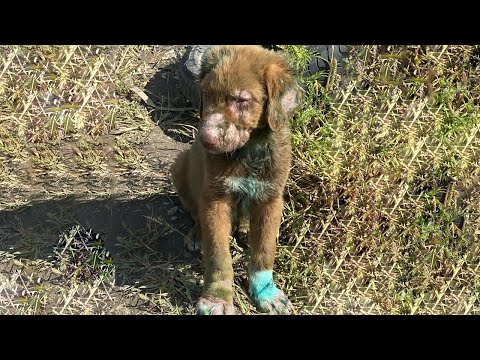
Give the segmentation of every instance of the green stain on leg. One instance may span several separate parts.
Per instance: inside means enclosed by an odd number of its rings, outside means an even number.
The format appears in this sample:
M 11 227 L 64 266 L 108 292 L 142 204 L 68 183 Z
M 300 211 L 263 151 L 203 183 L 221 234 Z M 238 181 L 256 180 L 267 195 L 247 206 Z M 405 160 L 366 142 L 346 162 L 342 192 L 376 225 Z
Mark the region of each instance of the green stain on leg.
M 204 294 L 210 296 L 222 299 L 231 301 L 233 297 L 233 289 L 230 287 L 220 286 L 217 284 L 213 283 L 213 284 L 207 286 L 204 290 Z

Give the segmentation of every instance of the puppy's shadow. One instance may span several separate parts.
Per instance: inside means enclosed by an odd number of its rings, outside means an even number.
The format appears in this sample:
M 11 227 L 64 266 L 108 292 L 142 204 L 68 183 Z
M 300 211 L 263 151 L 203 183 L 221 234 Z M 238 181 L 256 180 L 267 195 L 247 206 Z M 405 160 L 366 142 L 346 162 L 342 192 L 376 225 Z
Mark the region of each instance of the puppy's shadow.
M 179 80 L 180 62 L 169 65 L 157 71 L 144 88 L 144 92 L 156 106 L 155 108 L 148 107 L 150 116 L 153 122 L 159 125 L 163 132 L 173 140 L 184 143 L 191 143 L 195 137 L 198 120 L 198 109 L 189 102 L 182 93 Z M 191 86 L 196 87 L 193 83 Z

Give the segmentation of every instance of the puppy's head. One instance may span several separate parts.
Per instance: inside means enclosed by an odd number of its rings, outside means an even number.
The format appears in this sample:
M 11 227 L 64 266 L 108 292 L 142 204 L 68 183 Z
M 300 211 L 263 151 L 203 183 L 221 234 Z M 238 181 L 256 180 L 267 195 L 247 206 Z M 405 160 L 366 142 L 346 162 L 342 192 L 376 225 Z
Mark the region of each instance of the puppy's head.
M 273 131 L 278 131 L 287 126 L 289 117 L 300 104 L 300 90 L 282 55 L 258 46 L 216 46 L 204 55 L 199 81 L 200 99 L 200 114 L 201 120 L 198 137 L 203 146 L 212 153 L 225 153 L 233 151 L 245 145 L 254 129 L 268 127 Z

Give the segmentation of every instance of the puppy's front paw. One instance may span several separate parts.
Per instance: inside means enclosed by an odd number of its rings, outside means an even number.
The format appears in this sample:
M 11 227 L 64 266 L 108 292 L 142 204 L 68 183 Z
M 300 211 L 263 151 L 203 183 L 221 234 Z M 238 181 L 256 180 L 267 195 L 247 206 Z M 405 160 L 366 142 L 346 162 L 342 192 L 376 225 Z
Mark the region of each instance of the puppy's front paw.
M 255 301 L 257 307 L 259 311 L 271 314 L 272 315 L 289 315 L 292 310 L 292 306 L 290 302 L 284 293 L 280 290 L 276 288 L 277 291 L 275 295 L 271 296 L 263 296 L 260 294 Z
M 196 315 L 234 315 L 235 313 L 233 304 L 219 298 L 203 298 L 202 296 L 196 305 Z
M 250 279 L 249 292 L 259 311 L 275 315 L 289 315 L 293 307 L 284 293 L 274 285 L 272 271 L 264 270 L 266 271 L 257 271 L 250 274 Z

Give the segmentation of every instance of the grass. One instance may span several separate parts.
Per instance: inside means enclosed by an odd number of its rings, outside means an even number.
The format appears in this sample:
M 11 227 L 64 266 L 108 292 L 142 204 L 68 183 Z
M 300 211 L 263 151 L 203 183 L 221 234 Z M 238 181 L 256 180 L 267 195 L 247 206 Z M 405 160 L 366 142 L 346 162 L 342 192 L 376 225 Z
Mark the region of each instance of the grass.
M 383 49 L 375 46 L 362 46 L 351 51 L 351 78 L 342 84 L 339 78 L 331 78 L 325 89 L 309 82 L 304 110 L 293 120 L 295 161 L 288 186 L 288 196 L 278 274 L 293 294 L 302 294 L 295 304 L 304 313 L 385 313 L 401 314 L 478 313 L 479 255 L 478 251 L 479 199 L 479 155 L 480 135 L 478 46 L 428 46 L 425 53 L 418 47 L 391 46 Z
M 474 46 L 354 46 L 348 60 L 348 77 L 332 70 L 324 87 L 311 78 L 302 79 L 306 90 L 304 106 L 292 120 L 294 161 L 286 192 L 286 200 L 274 277 L 293 303 L 297 314 L 478 314 L 480 310 L 480 184 L 479 147 L 480 47 Z M 202 287 L 202 265 L 199 257 L 166 256 L 163 243 L 182 240 L 190 225 L 175 196 L 168 177 L 168 165 L 182 145 L 174 139 L 192 140 L 195 112 L 190 112 L 175 88 L 165 96 L 147 92 L 155 76 L 170 85 L 176 82 L 176 64 L 185 48 L 181 46 L 1 46 L 0 75 L 0 313 L 40 314 L 44 313 L 191 314 Z M 53 250 L 64 230 L 78 224 L 98 232 L 112 256 L 113 276 L 71 277 L 52 261 Z M 246 266 L 249 249 L 233 240 L 231 248 L 235 273 L 235 305 L 242 314 L 256 314 L 247 294 Z M 296 66 L 301 69 L 311 55 L 303 46 L 285 46 Z M 143 89 L 158 107 L 146 107 L 135 87 Z

